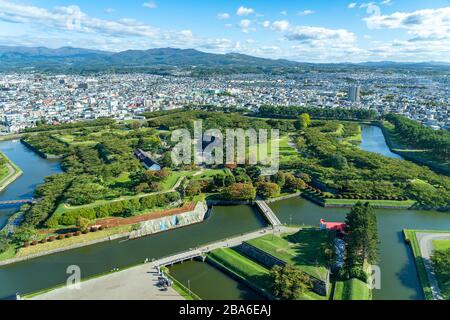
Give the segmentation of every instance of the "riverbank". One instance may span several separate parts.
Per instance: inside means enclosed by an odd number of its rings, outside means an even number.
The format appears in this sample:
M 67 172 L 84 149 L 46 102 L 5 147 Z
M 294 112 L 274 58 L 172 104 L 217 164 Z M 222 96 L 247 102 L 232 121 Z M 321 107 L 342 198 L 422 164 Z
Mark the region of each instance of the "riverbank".
M 4 190 L 6 187 L 12 183 L 23 174 L 23 171 L 8 158 L 4 153 L 0 152 L 0 155 L 4 158 L 6 162 L 5 164 L 9 172 L 6 177 L 0 180 L 0 192 Z
M 430 257 L 432 253 L 431 245 L 429 243 L 425 243 L 424 241 L 428 242 L 435 238 L 446 235 L 450 238 L 450 232 L 433 230 L 418 230 L 404 229 L 403 232 L 404 239 L 411 249 L 413 254 L 417 272 L 424 296 L 426 300 L 439 300 L 442 295 L 441 295 L 438 283 L 431 265 Z M 426 237 L 431 237 L 428 241 Z
M 385 137 L 386 143 L 389 148 L 392 152 L 397 154 L 401 156 L 405 159 L 409 161 L 413 162 L 419 165 L 424 165 L 429 167 L 435 171 L 439 173 L 444 174 L 450 177 L 450 165 L 446 165 L 427 158 L 420 155 L 425 152 L 422 150 L 417 150 L 411 149 L 401 143 L 395 136 L 394 129 L 389 127 L 384 123 L 380 121 L 375 121 L 371 124 L 378 127 L 382 130 Z
M 307 191 L 303 191 L 301 194 L 302 197 L 316 204 L 326 208 L 352 208 L 357 202 L 369 203 L 376 209 L 392 209 L 401 210 L 415 208 L 416 201 L 410 200 L 379 200 L 357 199 L 337 199 L 325 198 L 311 192 Z
M 13 257 L 4 255 L 6 260 L 0 262 L 0 266 L 8 265 L 44 256 L 71 250 L 118 239 L 134 239 L 180 228 L 203 222 L 206 216 L 207 210 L 206 204 L 200 202 L 195 205 L 189 205 L 166 211 L 165 214 L 160 212 L 151 213 L 144 217 L 138 217 L 131 218 L 129 223 L 125 222 L 118 224 L 113 224 L 105 230 L 100 230 L 77 236 L 66 237 L 60 240 L 48 241 L 31 246 L 20 248 Z M 111 222 L 105 221 L 106 224 Z

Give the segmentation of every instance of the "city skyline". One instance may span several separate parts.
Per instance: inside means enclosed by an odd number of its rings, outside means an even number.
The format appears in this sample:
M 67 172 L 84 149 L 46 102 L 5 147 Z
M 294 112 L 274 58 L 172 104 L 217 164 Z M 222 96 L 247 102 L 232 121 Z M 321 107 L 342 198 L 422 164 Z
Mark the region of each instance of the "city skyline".
M 82 0 L 76 1 L 52 0 L 43 4 L 36 1 L 21 2 L 0 0 L 0 45 L 39 46 L 54 48 L 67 46 L 110 51 L 121 51 L 131 49 L 142 50 L 161 47 L 190 48 L 213 53 L 225 53 L 234 52 L 268 58 L 280 58 L 305 62 L 344 62 L 389 61 L 407 62 L 434 61 L 450 62 L 450 56 L 447 49 L 450 45 L 450 1 L 414 1 L 388 0 L 372 2 L 351 1 L 279 1 L 273 4 L 266 1 L 197 1 L 193 4 L 184 4 L 180 1 L 130 1 L 125 4 L 118 1 L 92 4 Z

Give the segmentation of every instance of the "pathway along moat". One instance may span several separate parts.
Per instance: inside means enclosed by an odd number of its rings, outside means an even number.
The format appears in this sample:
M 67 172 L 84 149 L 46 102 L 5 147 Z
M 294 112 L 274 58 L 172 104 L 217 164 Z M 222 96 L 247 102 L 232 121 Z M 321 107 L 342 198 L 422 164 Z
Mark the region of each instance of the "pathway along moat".
M 215 207 L 212 211 L 211 216 L 203 223 L 131 241 L 116 240 L 47 256 L 7 266 L 0 267 L 0 299 L 12 296 L 16 293 L 29 293 L 64 283 L 67 278 L 66 270 L 69 265 L 81 266 L 82 278 L 110 271 L 115 267 L 119 268 L 140 263 L 147 258 L 156 258 L 168 255 L 203 244 L 261 228 L 266 224 L 260 215 L 253 208 L 246 206 L 234 206 L 232 207 Z M 381 290 L 374 290 L 374 299 L 423 299 L 413 259 L 409 247 L 402 241 L 402 228 L 450 230 L 450 214 L 431 211 L 389 210 L 376 210 L 378 220 L 381 244 L 380 248 Z M 41 182 L 44 176 L 60 171 L 59 165 L 40 158 L 27 149 L 18 142 L 0 142 L 0 148 L 7 156 L 24 170 L 24 175 L 20 178 L 30 182 L 23 184 L 22 188 L 11 189 L 19 180 L 9 186 L 1 196 L 5 200 L 17 197 L 29 197 L 33 192 L 35 185 Z M 243 299 L 254 293 L 216 270 L 211 269 L 203 264 L 187 263 L 176 267 L 174 271 L 181 280 L 191 278 L 191 272 L 204 272 L 203 276 L 191 283 L 193 291 L 205 299 L 219 298 L 217 291 L 222 289 L 212 279 L 222 279 L 227 290 L 222 293 L 231 299 Z M 299 197 L 271 204 L 273 210 L 283 222 L 297 224 L 318 225 L 320 219 L 324 218 L 330 221 L 344 221 L 348 209 L 321 208 Z M 380 138 L 378 130 L 363 125 L 363 139 L 362 148 L 368 151 L 383 153 L 386 147 L 384 137 Z M 369 140 L 378 140 L 376 148 Z M 0 217 L 10 215 L 2 211 Z

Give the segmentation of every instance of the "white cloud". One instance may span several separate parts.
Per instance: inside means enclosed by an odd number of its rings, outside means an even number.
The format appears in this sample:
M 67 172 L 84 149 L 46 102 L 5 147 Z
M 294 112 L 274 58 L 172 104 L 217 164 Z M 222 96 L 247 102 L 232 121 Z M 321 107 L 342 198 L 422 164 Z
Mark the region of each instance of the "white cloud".
M 217 16 L 218 19 L 223 20 L 230 19 L 230 17 L 231 17 L 229 13 L 219 13 Z
M 315 11 L 307 9 L 308 10 L 304 10 L 299 12 L 298 13 L 299 16 L 303 16 L 310 15 L 315 13 Z
M 433 38 L 435 39 L 450 38 L 450 7 L 443 7 L 445 8 L 420 10 L 408 13 L 402 12 L 398 12 L 388 15 L 374 15 L 364 18 L 368 28 L 373 29 L 405 29 L 411 35 L 417 38 Z
M 116 12 L 117 11 L 113 8 L 106 8 L 104 11 L 104 12 L 109 14 L 112 13 Z
M 338 45 L 347 45 L 351 44 L 356 41 L 356 36 L 351 32 L 347 30 L 343 29 L 329 29 L 321 27 L 302 26 L 298 26 L 290 30 L 286 36 L 287 40 L 295 41 L 313 46 Z
M 153 1 L 148 1 L 150 2 L 146 2 L 141 5 L 146 8 L 153 9 L 157 8 L 157 4 Z
M 255 12 L 253 8 L 249 8 L 241 6 L 241 7 L 238 8 L 236 14 L 239 16 L 244 16 L 252 14 Z
M 262 26 L 265 28 L 269 28 L 271 24 L 272 23 L 268 20 L 264 20 L 266 21 L 262 22 Z
M 274 21 L 272 24 L 272 29 L 278 31 L 286 31 L 289 27 L 289 22 L 286 20 L 281 20 L 279 21 Z
M 239 27 L 242 28 L 249 28 L 251 25 L 251 21 L 247 19 L 244 19 L 239 22 Z
M 383 0 L 385 1 L 381 1 L 380 4 L 383 5 L 392 5 L 392 0 Z
M 358 4 L 354 2 L 349 4 L 348 3 L 348 8 L 351 9 L 355 8 L 357 5 Z
M 285 10 L 284 10 L 279 13 L 282 15 L 287 16 L 288 14 L 289 13 Z

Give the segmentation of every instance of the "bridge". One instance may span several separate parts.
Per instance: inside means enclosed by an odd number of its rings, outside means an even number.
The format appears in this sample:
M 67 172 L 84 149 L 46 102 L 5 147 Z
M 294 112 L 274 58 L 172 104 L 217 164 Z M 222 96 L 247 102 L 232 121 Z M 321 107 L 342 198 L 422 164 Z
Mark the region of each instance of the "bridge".
M 10 200 L 0 201 L 0 206 L 3 205 L 23 204 L 30 203 L 34 203 L 34 199 L 20 199 L 18 200 Z
M 157 267 L 166 266 L 204 256 L 209 252 L 217 249 L 224 248 L 234 247 L 239 245 L 246 241 L 257 238 L 271 233 L 278 234 L 298 231 L 298 228 L 291 228 L 282 226 L 275 228 L 268 228 L 211 243 L 176 254 L 147 262 L 138 266 L 111 273 L 107 275 L 83 281 L 79 290 L 71 290 L 65 286 L 33 297 L 32 299 L 43 300 L 102 300 L 107 299 L 116 300 L 120 300 L 126 297 L 130 299 L 145 300 L 156 300 L 161 298 L 161 292 L 156 288 L 157 278 L 155 276 Z M 165 300 L 180 298 L 176 294 L 169 297 L 165 296 Z
M 266 218 L 271 225 L 275 227 L 276 226 L 281 226 L 282 224 L 278 218 L 267 204 L 265 201 L 258 200 L 257 202 L 256 200 L 256 204 L 260 211 Z

